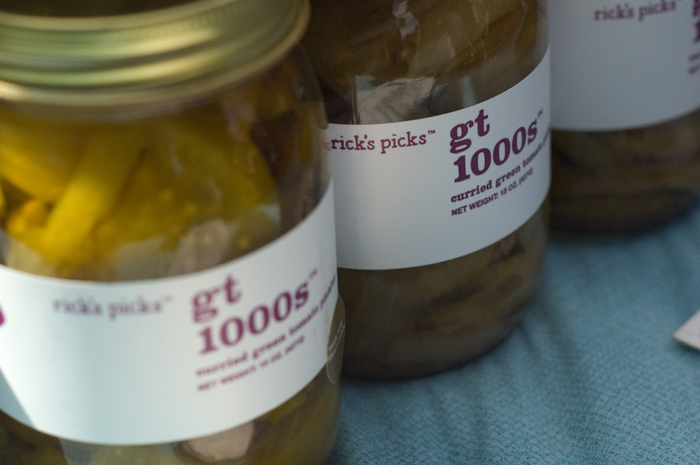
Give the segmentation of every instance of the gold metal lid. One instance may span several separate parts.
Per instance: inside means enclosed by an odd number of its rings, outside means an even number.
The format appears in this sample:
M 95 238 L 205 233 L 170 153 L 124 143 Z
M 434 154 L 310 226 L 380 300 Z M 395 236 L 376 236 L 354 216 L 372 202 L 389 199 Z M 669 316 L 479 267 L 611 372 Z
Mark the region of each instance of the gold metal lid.
M 309 15 L 308 0 L 198 0 L 193 2 L 158 10 L 110 16 L 76 17 L 33 16 L 0 11 L 0 99 L 60 105 L 103 106 L 136 104 L 198 94 L 256 74 L 277 62 L 298 44 L 307 26 Z

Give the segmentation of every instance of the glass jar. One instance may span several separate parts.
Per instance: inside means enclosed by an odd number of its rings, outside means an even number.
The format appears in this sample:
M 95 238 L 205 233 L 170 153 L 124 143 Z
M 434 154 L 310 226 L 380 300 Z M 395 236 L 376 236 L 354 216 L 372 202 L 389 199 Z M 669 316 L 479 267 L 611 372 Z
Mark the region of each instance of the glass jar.
M 348 311 L 348 329 L 343 371 L 348 376 L 385 379 L 423 376 L 454 368 L 488 351 L 506 337 L 520 319 L 523 305 L 535 290 L 545 258 L 547 217 L 546 197 L 549 184 L 549 83 L 547 27 L 545 3 L 537 0 L 460 1 L 444 0 L 383 0 L 368 2 L 356 0 L 312 0 L 312 21 L 303 42 L 320 79 L 329 119 L 329 141 L 334 165 L 340 291 Z
M 316 78 L 298 44 L 309 20 L 309 4 L 298 0 L 203 0 L 136 4 L 121 2 L 5 2 L 0 13 L 0 285 L 4 290 L 0 300 L 0 462 L 9 465 L 125 465 L 325 463 L 333 445 L 340 408 L 340 371 L 345 315 L 337 297 L 334 216 L 329 157 L 323 136 L 327 123 Z
M 604 1 L 562 0 L 551 4 L 553 128 L 552 228 L 562 233 L 587 236 L 623 236 L 642 232 L 669 222 L 694 203 L 700 188 L 700 78 L 700 9 L 691 2 L 669 2 L 653 3 L 636 0 L 613 6 Z

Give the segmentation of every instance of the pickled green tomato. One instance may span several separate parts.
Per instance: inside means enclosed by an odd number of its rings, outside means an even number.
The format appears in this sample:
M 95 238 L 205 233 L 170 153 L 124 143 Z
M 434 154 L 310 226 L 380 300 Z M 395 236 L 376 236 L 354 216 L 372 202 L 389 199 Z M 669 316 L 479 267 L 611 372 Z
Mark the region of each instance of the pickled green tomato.
M 341 124 L 372 124 L 415 120 L 459 110 L 488 99 L 514 86 L 535 69 L 548 48 L 545 6 L 536 0 L 408 0 L 404 1 L 312 0 L 312 22 L 304 41 L 322 85 L 329 122 Z M 406 269 L 376 271 L 339 269 L 339 289 L 349 313 L 343 372 L 353 377 L 394 378 L 420 376 L 445 370 L 485 353 L 505 337 L 519 320 L 520 309 L 536 287 L 546 251 L 547 208 L 543 206 L 528 222 L 507 237 L 479 251 L 445 262 Z M 362 82 L 363 93 L 359 97 L 356 82 Z
M 631 234 L 660 225 L 675 217 L 695 201 L 700 190 L 700 111 L 666 122 L 646 127 L 619 131 L 595 132 L 552 131 L 552 226 L 560 231 L 581 234 Z
M 100 281 L 131 281 L 187 274 L 215 266 L 247 254 L 276 239 L 299 223 L 316 207 L 330 184 L 330 170 L 320 134 L 326 123 L 315 83 L 302 71 L 307 63 L 297 51 L 262 76 L 178 112 L 128 120 L 61 120 L 20 113 L 0 106 L 0 216 L 3 234 L 2 255 L 5 265 L 31 273 L 61 278 Z M 331 451 L 340 407 L 340 384 L 331 382 L 324 368 L 307 386 L 288 401 L 255 420 L 215 435 L 177 443 L 142 446 L 110 446 L 79 443 L 44 434 L 20 423 L 0 411 L 0 462 L 4 465 L 175 465 L 215 463 L 262 465 L 285 463 L 324 464 Z
M 0 455 L 3 465 L 172 465 L 220 463 L 240 465 L 274 465 L 282 463 L 324 464 L 330 454 L 333 442 L 327 439 L 329 431 L 334 431 L 340 406 L 340 392 L 337 384 L 331 384 L 324 370 L 307 387 L 286 403 L 253 421 L 218 434 L 179 443 L 138 446 L 117 446 L 95 445 L 73 442 L 40 433 L 0 413 Z

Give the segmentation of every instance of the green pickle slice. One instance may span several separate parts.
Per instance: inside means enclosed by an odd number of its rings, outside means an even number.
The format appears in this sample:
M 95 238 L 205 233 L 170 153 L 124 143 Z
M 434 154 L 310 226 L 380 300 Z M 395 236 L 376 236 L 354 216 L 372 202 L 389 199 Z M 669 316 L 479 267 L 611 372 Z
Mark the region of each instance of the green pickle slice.
M 553 172 L 552 193 L 552 227 L 562 232 L 577 234 L 607 235 L 634 234 L 668 222 L 695 202 L 700 191 L 700 110 L 673 120 L 647 127 L 618 131 L 592 132 L 552 131 Z
M 9 105 L 0 105 L 0 206 L 2 260 L 10 267 L 43 276 L 96 281 L 144 280 L 186 274 L 233 260 L 275 240 L 305 218 L 314 209 L 329 186 L 330 170 L 321 145 L 325 116 L 313 84 L 302 70 L 303 57 L 296 51 L 262 77 L 176 112 L 151 116 L 106 119 L 60 119 L 20 111 Z M 253 465 L 288 463 L 323 464 L 331 452 L 340 404 L 340 386 L 328 379 L 324 368 L 302 391 L 280 406 L 250 422 L 213 435 L 177 443 L 136 446 L 112 446 L 81 443 L 50 436 L 22 424 L 0 412 L 0 463 L 11 465 L 177 465 L 219 463 Z
M 312 20 L 304 42 L 323 87 L 329 121 L 338 124 L 379 124 L 421 119 L 463 109 L 502 93 L 524 79 L 541 61 L 547 50 L 546 13 L 543 3 L 536 0 L 380 0 L 367 3 L 356 0 L 312 0 Z M 521 308 L 536 287 L 545 258 L 548 209 L 543 205 L 524 225 L 510 235 L 477 252 L 445 262 L 406 269 L 384 270 L 339 269 L 339 289 L 349 315 L 344 358 L 344 373 L 351 376 L 373 378 L 401 378 L 428 375 L 454 367 L 480 355 L 499 343 L 518 322 Z

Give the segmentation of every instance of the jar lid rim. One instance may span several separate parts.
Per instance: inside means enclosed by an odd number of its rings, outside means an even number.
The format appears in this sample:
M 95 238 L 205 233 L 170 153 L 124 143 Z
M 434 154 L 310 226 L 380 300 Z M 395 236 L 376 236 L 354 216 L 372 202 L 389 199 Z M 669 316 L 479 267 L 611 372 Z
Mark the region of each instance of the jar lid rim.
M 82 104 L 105 104 L 110 101 L 123 102 L 128 95 L 132 100 L 162 98 L 187 88 L 193 90 L 192 81 L 202 81 L 233 82 L 256 73 L 280 59 L 299 43 L 307 25 L 310 14 L 308 0 L 201 0 L 164 9 L 105 17 L 44 17 L 0 12 L 0 99 L 70 104 L 78 97 Z
M 29 30 L 78 32 L 93 31 L 103 31 L 113 29 L 121 29 L 125 27 L 141 27 L 174 19 L 191 17 L 221 5 L 230 4 L 231 0 L 200 0 L 158 9 L 147 10 L 138 12 L 96 16 L 43 16 L 21 13 L 4 11 L 0 10 L 0 28 L 9 26 Z

